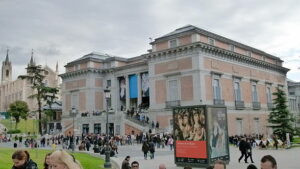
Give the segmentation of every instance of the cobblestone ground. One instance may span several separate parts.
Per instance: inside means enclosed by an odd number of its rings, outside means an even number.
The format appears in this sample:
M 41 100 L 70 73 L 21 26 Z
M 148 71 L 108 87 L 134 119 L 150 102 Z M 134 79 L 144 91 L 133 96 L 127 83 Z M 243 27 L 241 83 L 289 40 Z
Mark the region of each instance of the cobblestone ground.
M 181 169 L 184 167 L 177 167 L 174 163 L 174 151 L 170 151 L 167 147 L 163 149 L 156 149 L 155 156 L 154 160 L 147 159 L 149 160 L 144 160 L 142 151 L 141 150 L 141 144 L 137 144 L 133 145 L 119 146 L 119 154 L 116 155 L 116 157 L 112 157 L 113 164 L 117 164 L 117 166 L 114 165 L 113 168 L 117 168 L 120 167 L 122 162 L 127 155 L 131 156 L 130 162 L 137 160 L 140 164 L 140 169 L 158 169 L 158 165 L 162 163 L 166 164 L 168 169 Z M 260 159 L 265 155 L 269 154 L 275 157 L 277 161 L 278 165 L 278 169 L 300 169 L 300 148 L 286 149 L 280 149 L 276 150 L 272 149 L 264 150 L 256 149 L 256 147 L 253 151 L 253 156 L 254 164 L 260 169 Z M 230 162 L 226 169 L 246 169 L 248 164 L 246 164 L 242 161 L 238 164 L 238 159 L 240 155 L 239 149 L 233 146 L 230 146 Z M 0 143 L 0 147 L 12 147 L 12 143 Z M 103 155 L 95 154 L 91 151 L 88 153 L 105 159 Z

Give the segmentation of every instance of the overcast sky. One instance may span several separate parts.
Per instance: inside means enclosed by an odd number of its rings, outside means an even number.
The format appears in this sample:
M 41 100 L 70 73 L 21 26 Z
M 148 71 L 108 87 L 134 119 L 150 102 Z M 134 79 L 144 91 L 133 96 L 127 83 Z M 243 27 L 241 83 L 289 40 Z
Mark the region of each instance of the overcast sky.
M 291 69 L 287 77 L 296 81 L 300 81 L 300 36 L 300 0 L 294 0 L 230 0 L 208 0 L 180 0 L 154 0 L 150 1 L 142 0 L 85 0 L 0 0 L 0 62 L 5 59 L 7 47 L 10 51 L 9 56 L 13 66 L 13 80 L 19 75 L 25 73 L 25 68 L 30 59 L 32 48 L 34 52 L 34 56 L 38 64 L 47 65 L 53 68 L 58 60 L 60 74 L 65 72 L 64 65 L 93 51 L 115 55 L 128 58 L 144 54 L 151 48 L 149 37 L 155 39 L 185 25 L 190 24 L 228 38 L 245 44 L 279 57 L 284 61 L 284 66 Z

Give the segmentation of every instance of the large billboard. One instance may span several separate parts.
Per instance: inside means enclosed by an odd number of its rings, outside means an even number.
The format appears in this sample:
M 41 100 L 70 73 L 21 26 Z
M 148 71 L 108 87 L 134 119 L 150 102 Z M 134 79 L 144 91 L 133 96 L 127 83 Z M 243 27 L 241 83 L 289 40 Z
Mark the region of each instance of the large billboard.
M 226 111 L 226 107 L 217 107 L 201 105 L 199 106 L 179 107 L 173 108 L 173 117 L 174 121 L 173 132 L 175 143 L 175 163 L 178 165 L 207 166 L 211 164 L 214 160 L 219 159 L 229 160 L 227 124 Z
M 207 164 L 207 145 L 206 122 L 205 111 L 204 107 L 179 107 L 173 110 L 174 120 L 174 125 L 175 151 L 175 162 L 182 163 L 198 163 Z

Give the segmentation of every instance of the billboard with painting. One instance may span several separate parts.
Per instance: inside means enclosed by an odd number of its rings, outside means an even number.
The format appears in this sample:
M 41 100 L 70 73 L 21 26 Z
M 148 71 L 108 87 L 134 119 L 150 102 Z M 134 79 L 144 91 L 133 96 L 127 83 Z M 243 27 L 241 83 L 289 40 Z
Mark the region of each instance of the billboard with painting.
M 228 149 L 227 133 L 226 112 L 226 107 L 216 107 L 201 105 L 199 106 L 177 107 L 173 109 L 173 120 L 174 118 L 173 134 L 175 142 L 175 163 L 178 165 L 205 166 L 207 166 L 215 160 L 222 156 L 229 156 Z M 219 153 L 217 152 L 217 148 L 221 148 Z M 216 133 L 214 136 L 214 129 Z

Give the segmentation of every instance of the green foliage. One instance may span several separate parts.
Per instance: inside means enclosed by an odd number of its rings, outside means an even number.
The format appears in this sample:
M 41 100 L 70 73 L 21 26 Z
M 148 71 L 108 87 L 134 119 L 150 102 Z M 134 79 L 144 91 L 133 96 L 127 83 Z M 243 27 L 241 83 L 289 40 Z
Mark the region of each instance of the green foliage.
M 15 102 L 10 104 L 8 112 L 10 115 L 11 116 L 16 120 L 16 127 L 15 127 L 16 129 L 19 122 L 20 122 L 20 118 L 21 119 L 27 120 L 27 118 L 29 110 L 27 103 L 23 101 L 15 101 Z
M 79 160 L 84 169 L 103 169 L 104 160 L 90 155 L 85 153 L 75 153 L 73 154 L 77 160 Z M 11 157 L 11 156 L 16 149 L 8 148 L 0 148 L 0 156 L 1 154 L 0 163 L 0 169 L 7 169 L 12 168 L 13 163 Z M 50 152 L 51 152 L 51 150 L 33 149 L 27 149 L 29 152 L 31 159 L 38 164 L 38 168 L 40 169 L 44 168 L 43 165 L 44 159 L 46 154 Z
M 6 133 L 9 134 L 16 134 L 21 133 L 21 130 L 17 129 L 13 129 L 15 130 L 10 130 Z
M 43 81 L 45 77 L 44 74 L 45 70 L 43 69 L 41 65 L 39 65 L 31 64 L 27 66 L 27 75 L 25 75 L 19 76 L 19 78 L 28 80 L 32 85 L 33 86 L 31 86 L 34 91 L 34 94 L 30 96 L 29 97 L 29 98 L 38 100 L 37 101 L 38 107 L 38 111 L 39 117 L 38 115 L 39 123 L 39 132 L 42 136 L 42 102 L 45 101 L 46 101 L 48 105 L 48 102 L 53 102 L 55 99 L 59 89 L 45 86 L 44 82 Z
M 275 134 L 282 140 L 286 140 L 286 133 L 290 133 L 292 137 L 292 135 L 294 130 L 293 127 L 292 123 L 294 120 L 294 119 L 291 113 L 289 112 L 288 107 L 286 104 L 287 100 L 286 95 L 283 90 L 277 87 L 277 91 L 272 94 L 275 95 L 275 99 L 273 99 L 274 108 L 272 110 L 269 115 L 269 123 L 273 124 L 272 126 L 273 130 L 273 134 Z
M 29 131 L 32 135 L 34 133 L 38 133 L 38 120 L 32 119 L 24 120 L 22 118 L 18 124 L 17 129 L 21 130 L 21 133 L 26 133 L 26 135 Z M 15 129 L 14 125 L 15 127 L 15 121 L 11 121 L 10 119 L 2 119 L 1 121 L 0 119 L 0 123 L 4 125 L 8 130 L 9 132 L 9 130 L 13 130 Z

